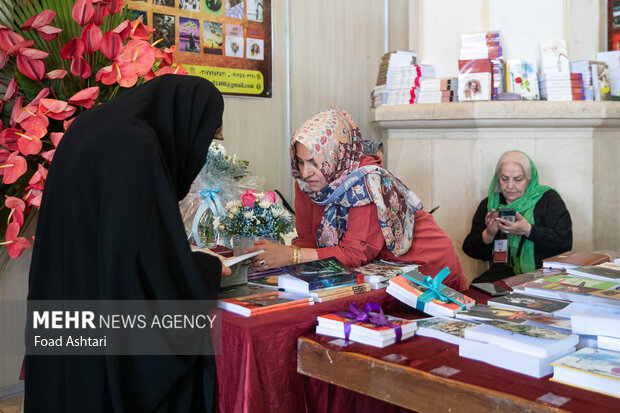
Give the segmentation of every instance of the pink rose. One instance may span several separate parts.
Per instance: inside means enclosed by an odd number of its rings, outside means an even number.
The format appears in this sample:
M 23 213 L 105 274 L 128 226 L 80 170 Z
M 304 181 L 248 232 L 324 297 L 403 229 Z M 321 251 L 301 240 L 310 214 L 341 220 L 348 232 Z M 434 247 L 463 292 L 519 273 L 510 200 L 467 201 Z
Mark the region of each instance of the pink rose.
M 273 203 L 275 203 L 277 198 L 276 195 L 276 193 L 272 191 L 265 191 L 264 194 L 264 198 L 270 202 Z
M 242 195 L 241 196 L 241 200 L 244 207 L 249 207 L 254 205 L 256 198 L 253 190 L 246 190 L 246 192 Z

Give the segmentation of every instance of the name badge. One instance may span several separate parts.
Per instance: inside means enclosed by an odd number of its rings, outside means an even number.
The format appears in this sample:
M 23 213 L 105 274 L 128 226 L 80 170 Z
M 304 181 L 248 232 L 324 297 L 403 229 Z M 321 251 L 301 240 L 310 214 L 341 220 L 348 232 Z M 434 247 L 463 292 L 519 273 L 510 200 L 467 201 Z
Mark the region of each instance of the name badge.
M 493 259 L 494 263 L 506 263 L 507 261 L 508 239 L 501 239 L 499 240 L 495 240 L 494 243 Z

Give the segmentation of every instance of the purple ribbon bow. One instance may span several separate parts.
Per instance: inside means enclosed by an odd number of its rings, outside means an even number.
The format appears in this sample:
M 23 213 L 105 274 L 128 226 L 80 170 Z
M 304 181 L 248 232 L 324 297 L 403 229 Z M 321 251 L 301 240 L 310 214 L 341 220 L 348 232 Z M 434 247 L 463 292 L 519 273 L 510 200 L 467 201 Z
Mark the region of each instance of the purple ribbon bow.
M 402 327 L 388 321 L 379 304 L 375 302 L 370 302 L 365 305 L 363 311 L 359 309 L 355 303 L 351 302 L 349 306 L 349 312 L 343 312 L 335 313 L 339 316 L 350 319 L 350 320 L 344 323 L 345 340 L 348 341 L 351 330 L 351 324 L 358 322 L 366 322 L 376 326 L 386 326 L 394 329 L 396 336 L 396 342 L 400 341 L 402 337 Z

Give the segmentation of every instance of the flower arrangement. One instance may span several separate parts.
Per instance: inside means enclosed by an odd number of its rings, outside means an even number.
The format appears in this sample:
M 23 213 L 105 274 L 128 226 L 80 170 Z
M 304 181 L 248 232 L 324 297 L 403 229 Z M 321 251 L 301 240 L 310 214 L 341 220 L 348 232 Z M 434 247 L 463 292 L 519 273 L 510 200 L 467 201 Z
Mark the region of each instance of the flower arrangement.
M 257 193 L 252 190 L 247 190 L 241 195 L 240 200 L 234 200 L 227 203 L 224 207 L 224 213 L 214 219 L 214 227 L 218 230 L 222 231 L 229 235 L 237 235 L 245 237 L 266 237 L 278 239 L 284 234 L 290 232 L 292 228 L 291 219 L 291 214 L 276 202 L 276 194 L 270 190 L 263 193 Z
M 219 143 L 212 143 L 210 146 L 206 162 L 206 168 L 208 173 L 219 172 L 237 181 L 247 175 L 248 171 L 249 162 L 245 160 L 240 160 L 234 154 L 232 157 L 228 155 L 224 146 Z
M 5 240 L 0 245 L 7 245 L 9 257 L 16 258 L 30 246 L 30 240 L 21 236 L 26 223 L 31 220 L 40 204 L 49 166 L 64 132 L 72 121 L 80 112 L 112 99 L 125 88 L 129 88 L 166 73 L 188 74 L 183 68 L 173 63 L 174 47 L 161 49 L 147 42 L 154 30 L 143 24 L 141 18 L 131 21 L 124 19 L 126 13 L 121 0 L 88 0 L 66 1 L 32 0 L 24 1 L 0 0 L 2 11 L 0 15 L 0 82 L 6 89 L 0 103 L 1 114 L 0 133 L 0 195 L 4 195 L 0 204 L 0 233 L 5 233 Z

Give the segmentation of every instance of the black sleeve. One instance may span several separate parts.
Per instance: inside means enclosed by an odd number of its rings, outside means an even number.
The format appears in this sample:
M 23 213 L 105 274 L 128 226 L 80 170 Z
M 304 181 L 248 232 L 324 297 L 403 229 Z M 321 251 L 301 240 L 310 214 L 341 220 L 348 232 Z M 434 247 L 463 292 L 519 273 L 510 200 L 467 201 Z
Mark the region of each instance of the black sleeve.
M 534 223 L 531 230 L 529 238 L 534 244 L 536 264 L 536 268 L 540 268 L 544 259 L 572 249 L 572 223 L 569 212 L 560 196 L 553 190 L 548 190 L 537 203 L 534 209 Z
M 479 205 L 472 220 L 472 226 L 470 232 L 465 239 L 462 248 L 465 253 L 472 258 L 488 261 L 492 260 L 493 244 L 484 244 L 482 237 L 482 233 L 486 228 L 485 221 L 485 217 L 487 213 L 487 206 L 488 198 L 485 198 Z

